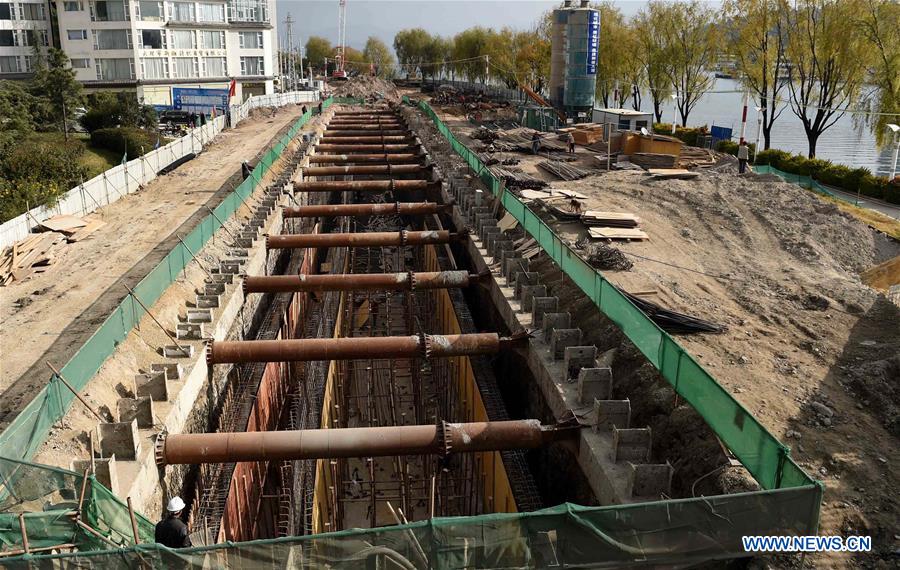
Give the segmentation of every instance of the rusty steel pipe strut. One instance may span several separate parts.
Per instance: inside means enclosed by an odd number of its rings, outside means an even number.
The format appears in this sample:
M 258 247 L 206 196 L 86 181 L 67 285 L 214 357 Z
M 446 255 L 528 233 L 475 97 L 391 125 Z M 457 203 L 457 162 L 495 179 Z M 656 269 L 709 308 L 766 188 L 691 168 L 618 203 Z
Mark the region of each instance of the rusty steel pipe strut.
M 333 117 L 357 116 L 364 115 L 377 115 L 382 116 L 386 115 L 393 116 L 398 116 L 396 111 L 388 108 L 372 108 L 374 109 L 352 110 L 336 110 L 333 115 Z
M 380 273 L 372 274 L 277 275 L 269 276 L 245 276 L 242 285 L 244 293 L 294 292 L 357 291 L 410 291 L 469 287 L 470 283 L 480 279 L 480 274 L 470 274 L 466 271 L 442 271 L 436 272 Z
M 424 159 L 424 154 L 344 154 L 318 155 L 314 154 L 309 156 L 309 162 L 319 164 L 367 163 L 392 164 L 419 163 Z
M 406 121 L 396 117 L 373 117 L 375 118 L 364 117 L 352 118 L 342 117 L 340 118 L 335 118 L 328 122 L 327 126 L 348 124 L 355 125 L 406 125 Z
M 336 166 L 314 167 L 304 167 L 303 172 L 304 176 L 331 176 L 354 175 L 372 175 L 383 174 L 387 175 L 400 174 L 413 174 L 425 171 L 429 167 L 422 165 L 352 165 Z
M 442 244 L 465 237 L 465 233 L 452 233 L 446 230 L 437 230 L 415 231 L 402 230 L 398 232 L 371 232 L 316 234 L 294 234 L 274 235 L 266 237 L 266 249 L 292 249 L 316 247 L 328 248 L 333 247 L 368 247 L 391 246 Z
M 299 362 L 337 360 L 411 358 L 445 358 L 449 357 L 496 354 L 505 346 L 519 341 L 518 337 L 502 338 L 496 333 L 475 333 L 456 335 L 419 335 L 376 337 L 357 337 L 232 341 L 212 341 L 207 345 L 206 360 L 208 365 L 265 362 Z
M 346 130 L 365 131 L 369 133 L 380 131 L 387 131 L 406 130 L 408 133 L 408 129 L 404 126 L 399 124 L 387 124 L 383 125 L 359 123 L 347 123 L 345 124 L 339 124 L 332 126 L 331 125 L 327 126 L 324 132 L 327 133 L 338 130 Z
M 395 129 L 383 130 L 378 132 L 370 130 L 350 129 L 342 129 L 330 129 L 325 131 L 322 136 L 373 136 L 377 135 L 392 136 L 410 136 L 410 131 L 406 129 Z
M 577 437 L 580 428 L 566 425 L 546 426 L 534 419 L 464 423 L 442 422 L 438 425 L 417 425 L 273 431 L 187 434 L 160 434 L 157 439 L 155 456 L 158 466 L 181 464 L 226 463 L 234 462 L 395 456 L 400 455 L 445 455 L 460 453 L 539 448 L 553 442 Z
M 419 149 L 419 145 L 415 144 L 316 144 L 316 152 L 333 153 L 369 153 L 373 152 L 388 153 L 409 153 Z
M 293 192 L 332 192 L 355 191 L 375 192 L 424 190 L 440 188 L 440 182 L 434 182 L 426 180 L 352 180 L 348 181 L 308 181 L 293 183 Z
M 315 205 L 284 207 L 282 212 L 283 218 L 329 217 L 342 216 L 400 215 L 426 215 L 439 213 L 452 208 L 452 204 L 440 204 L 432 202 L 396 202 L 392 203 L 362 204 L 341 204 Z
M 367 144 L 410 143 L 415 142 L 415 137 L 411 135 L 407 136 L 399 135 L 388 136 L 378 135 L 360 136 L 355 137 L 347 136 L 323 136 L 317 141 L 321 144 Z

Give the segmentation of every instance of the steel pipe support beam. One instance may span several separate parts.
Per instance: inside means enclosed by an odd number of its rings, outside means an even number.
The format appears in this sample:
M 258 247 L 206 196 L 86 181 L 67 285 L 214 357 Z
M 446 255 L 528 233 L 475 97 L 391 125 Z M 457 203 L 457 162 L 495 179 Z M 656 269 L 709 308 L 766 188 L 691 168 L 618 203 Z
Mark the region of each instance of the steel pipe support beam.
M 383 130 L 376 132 L 372 130 L 350 129 L 336 128 L 338 129 L 328 129 L 324 131 L 323 136 L 373 136 L 377 135 L 392 136 L 410 136 L 410 131 L 407 129 L 393 129 Z
M 320 138 L 318 142 L 322 144 L 367 144 L 410 143 L 415 142 L 415 137 L 411 135 L 406 136 L 400 135 L 387 136 L 375 135 L 370 136 L 358 136 L 354 137 L 348 136 L 324 136 Z
M 517 339 L 503 339 L 496 333 L 476 333 L 457 335 L 420 335 L 381 337 L 359 337 L 234 341 L 212 341 L 207 346 L 206 360 L 209 365 L 222 364 L 263 362 L 295 362 L 337 360 L 409 358 L 443 358 L 461 356 L 496 354 L 504 345 Z
M 293 184 L 293 192 L 332 192 L 355 191 L 377 192 L 426 190 L 440 187 L 440 182 L 433 182 L 426 180 L 353 180 L 349 181 L 306 181 Z
M 429 167 L 422 165 L 352 165 L 336 166 L 314 167 L 306 167 L 302 169 L 304 176 L 334 176 L 357 175 L 372 175 L 383 174 L 387 175 L 400 174 L 416 174 L 426 171 Z
M 250 432 L 192 434 L 161 434 L 156 441 L 156 459 L 158 465 L 217 463 L 258 461 L 347 458 L 352 457 L 376 457 L 402 455 L 447 455 L 451 453 L 513 450 L 538 448 L 555 441 L 577 437 L 578 428 L 541 425 L 540 420 L 510 420 L 491 422 L 453 423 L 443 422 L 439 425 L 394 426 Z
M 342 216 L 398 215 L 426 215 L 439 213 L 450 209 L 453 205 L 430 202 L 397 202 L 393 203 L 363 204 L 338 204 L 283 207 L 283 218 L 329 217 Z
M 369 232 L 347 233 L 305 234 L 290 234 L 267 236 L 266 241 L 267 249 L 291 249 L 317 247 L 368 247 L 443 244 L 448 243 L 452 240 L 461 238 L 465 234 L 455 234 L 445 230 L 409 231 L 403 230 L 399 232 Z
M 405 154 L 344 154 L 318 155 L 314 154 L 309 156 L 309 162 L 317 164 L 369 163 L 390 164 L 420 163 L 425 154 L 415 154 L 407 153 Z
M 479 275 L 471 275 L 466 271 L 443 271 L 439 272 L 420 272 L 367 274 L 285 275 L 261 276 L 246 276 L 243 280 L 243 293 L 295 292 L 354 291 L 409 291 L 468 287 L 470 283 L 478 279 Z
M 387 153 L 409 153 L 419 149 L 419 145 L 411 144 L 318 144 L 316 147 L 316 152 L 336 153 L 370 153 L 374 152 Z
M 325 134 L 335 130 L 348 130 L 365 131 L 372 135 L 372 132 L 383 131 L 406 130 L 406 126 L 399 123 L 383 124 L 379 124 L 361 123 L 340 123 L 332 125 L 328 125 L 325 130 Z

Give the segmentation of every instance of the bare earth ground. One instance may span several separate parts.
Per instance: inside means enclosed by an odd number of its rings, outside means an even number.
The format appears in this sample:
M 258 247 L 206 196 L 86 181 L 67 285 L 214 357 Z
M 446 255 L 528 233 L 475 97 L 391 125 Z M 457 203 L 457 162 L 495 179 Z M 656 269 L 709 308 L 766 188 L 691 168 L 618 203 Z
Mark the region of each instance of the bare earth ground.
M 802 468 L 827 486 L 821 514 L 820 535 L 872 535 L 874 554 L 856 556 L 828 554 L 807 557 L 805 566 L 888 568 L 900 558 L 900 478 L 896 471 L 900 461 L 900 309 L 860 281 L 859 272 L 899 254 L 900 243 L 874 230 L 812 193 L 769 176 L 739 176 L 728 165 L 692 181 L 649 181 L 643 172 L 604 172 L 577 182 L 562 182 L 534 166 L 541 158 L 513 152 L 499 158 L 521 158 L 520 168 L 558 188 L 574 189 L 588 196 L 587 209 L 630 212 L 639 216 L 650 241 L 614 244 L 635 263 L 630 271 L 603 271 L 610 280 L 629 292 L 654 290 L 645 300 L 728 326 L 727 333 L 716 335 L 679 335 L 678 340 L 779 439 L 787 444 Z M 478 149 L 481 143 L 468 137 L 475 126 L 457 113 L 438 112 L 466 144 Z M 544 215 L 572 245 L 587 235 L 581 223 L 562 224 Z M 578 149 L 578 167 L 598 167 L 597 162 L 586 149 Z M 801 559 L 792 557 L 770 561 L 777 567 L 797 567 Z
M 45 360 L 60 368 L 96 329 L 127 293 L 123 283 L 133 286 L 179 241 L 177 235 L 187 234 L 207 212 L 203 205 L 214 207 L 231 188 L 240 181 L 240 164 L 244 159 L 254 164 L 280 131 L 300 116 L 300 106 L 285 106 L 272 115 L 272 110 L 260 110 L 233 129 L 223 131 L 200 155 L 168 174 L 157 178 L 140 191 L 125 197 L 93 214 L 107 223 L 88 238 L 65 247 L 48 271 L 0 290 L 0 425 L 7 425 L 46 382 L 50 375 Z

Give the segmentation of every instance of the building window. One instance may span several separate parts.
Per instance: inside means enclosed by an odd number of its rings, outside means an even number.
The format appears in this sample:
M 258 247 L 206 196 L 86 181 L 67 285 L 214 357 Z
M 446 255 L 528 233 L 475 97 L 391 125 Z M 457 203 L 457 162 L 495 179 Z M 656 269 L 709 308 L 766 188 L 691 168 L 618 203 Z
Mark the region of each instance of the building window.
M 16 46 L 17 44 L 15 31 L 11 30 L 0 30 L 0 47 L 9 47 Z
M 172 19 L 173 21 L 184 22 L 196 22 L 194 9 L 195 7 L 194 3 L 180 2 L 173 2 Z
M 266 0 L 233 0 L 229 2 L 230 10 L 230 21 L 235 22 L 269 22 Z
M 21 40 L 20 45 L 25 46 L 33 46 L 35 45 L 47 47 L 48 45 L 48 35 L 46 30 L 21 30 Z
M 223 57 L 203 57 L 204 71 L 204 77 L 223 77 L 227 76 L 226 59 Z
M 168 58 L 144 58 L 141 60 L 143 71 L 143 79 L 165 79 L 169 77 L 169 71 Z
M 174 57 L 175 71 L 175 77 L 180 78 L 194 78 L 199 77 L 199 64 L 196 57 Z
M 141 47 L 144 49 L 165 49 L 165 34 L 163 30 L 150 30 L 146 29 L 141 31 Z
M 201 36 L 201 47 L 207 49 L 225 49 L 225 31 L 214 31 L 204 30 L 199 32 Z
M 198 3 L 197 8 L 197 22 L 225 22 L 225 4 Z
M 240 32 L 239 35 L 240 45 L 239 47 L 243 49 L 258 49 L 263 48 L 263 32 Z
M 0 3 L 0 20 L 12 20 L 14 12 L 12 9 L 12 3 Z
M 194 32 L 191 30 L 172 30 L 173 48 L 176 49 L 195 49 L 196 47 Z
M 129 58 L 105 58 L 96 60 L 97 75 L 99 80 L 124 80 L 133 79 L 133 61 Z
M 88 39 L 88 34 L 87 30 L 67 30 L 67 36 L 68 40 L 84 40 Z
M 39 20 L 41 21 L 45 19 L 44 4 L 23 3 L 19 4 L 20 10 L 20 19 L 25 20 Z
M 83 2 L 79 1 L 65 1 L 64 4 L 64 11 L 69 12 L 84 11 Z
M 75 58 L 70 60 L 71 61 L 71 65 L 73 69 L 86 69 L 90 67 L 90 58 Z
M 248 76 L 257 76 L 264 75 L 264 64 L 263 57 L 240 57 L 241 75 Z
M 120 0 L 116 1 L 110 0 L 97 0 L 91 4 L 91 21 L 127 21 L 130 17 L 125 2 Z
M 137 7 L 139 19 L 143 21 L 162 21 L 164 18 L 163 2 L 147 1 L 139 1 Z
M 0 56 L 0 73 L 18 73 L 20 70 L 19 64 L 19 60 L 17 56 Z
M 129 49 L 132 47 L 131 36 L 127 30 L 93 30 L 94 44 L 94 49 L 101 50 L 124 49 Z

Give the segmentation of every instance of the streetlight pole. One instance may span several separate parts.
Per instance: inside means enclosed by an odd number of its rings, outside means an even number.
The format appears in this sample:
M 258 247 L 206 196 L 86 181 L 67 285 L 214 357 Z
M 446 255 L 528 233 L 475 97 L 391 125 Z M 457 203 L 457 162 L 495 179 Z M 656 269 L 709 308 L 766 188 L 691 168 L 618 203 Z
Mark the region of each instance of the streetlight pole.
M 896 124 L 888 124 L 888 128 L 893 132 L 895 140 L 895 146 L 893 155 L 891 175 L 889 180 L 893 181 L 897 176 L 898 154 L 900 154 L 900 125 Z
M 755 107 L 757 114 L 757 132 L 756 141 L 754 149 L 754 159 L 753 164 L 756 164 L 756 160 L 759 152 L 759 149 L 761 133 L 762 117 L 761 113 L 762 107 Z

